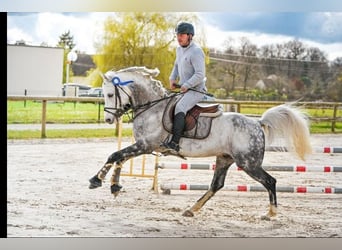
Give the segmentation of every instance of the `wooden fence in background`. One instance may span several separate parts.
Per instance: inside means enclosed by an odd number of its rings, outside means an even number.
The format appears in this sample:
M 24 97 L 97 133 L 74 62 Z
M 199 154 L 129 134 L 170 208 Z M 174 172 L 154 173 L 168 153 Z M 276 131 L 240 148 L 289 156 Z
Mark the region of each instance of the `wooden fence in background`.
M 42 139 L 46 137 L 46 122 L 47 102 L 83 102 L 104 103 L 103 97 L 53 97 L 31 96 L 7 96 L 7 101 L 40 101 L 42 104 L 41 134 Z M 324 121 L 331 122 L 331 132 L 335 132 L 336 122 L 342 122 L 342 117 L 338 116 L 338 110 L 342 109 L 342 102 L 298 102 L 297 104 L 301 106 L 306 109 L 328 109 L 333 111 L 332 116 L 320 117 L 310 117 L 311 122 L 320 122 Z M 242 108 L 247 108 L 266 109 L 277 105 L 284 104 L 284 102 L 268 101 L 240 101 L 230 100 L 216 99 L 212 101 L 206 101 L 203 103 L 219 103 L 223 105 L 225 111 L 238 112 L 240 113 Z M 251 114 L 245 114 L 248 116 L 256 117 L 259 115 Z

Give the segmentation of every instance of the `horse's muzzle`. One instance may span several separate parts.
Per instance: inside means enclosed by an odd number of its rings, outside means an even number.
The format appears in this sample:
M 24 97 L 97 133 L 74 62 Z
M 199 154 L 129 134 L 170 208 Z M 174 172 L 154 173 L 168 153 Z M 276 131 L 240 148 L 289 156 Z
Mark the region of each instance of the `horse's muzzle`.
M 119 119 L 118 118 L 118 117 L 112 114 L 106 114 L 104 119 L 106 123 L 111 124 L 115 123 L 113 122 L 117 123 Z

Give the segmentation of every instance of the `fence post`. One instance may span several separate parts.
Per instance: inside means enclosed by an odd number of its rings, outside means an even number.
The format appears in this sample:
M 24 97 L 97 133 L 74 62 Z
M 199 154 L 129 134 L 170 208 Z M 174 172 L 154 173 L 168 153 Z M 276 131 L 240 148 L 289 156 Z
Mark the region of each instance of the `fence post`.
M 24 95 L 27 96 L 27 89 L 24 90 Z M 24 101 L 24 106 L 26 109 L 26 98 Z
M 42 121 L 41 134 L 41 138 L 46 138 L 46 114 L 47 104 L 47 100 L 42 100 Z
M 119 118 L 116 124 L 116 135 L 118 138 L 118 150 L 121 150 L 122 134 L 122 118 Z
M 100 116 L 101 104 L 102 103 L 98 102 L 98 123 L 100 123 Z
M 331 127 L 331 131 L 334 132 L 335 132 L 336 121 L 337 111 L 337 107 L 339 106 L 335 105 L 332 107 L 334 107 L 333 112 L 333 119 Z

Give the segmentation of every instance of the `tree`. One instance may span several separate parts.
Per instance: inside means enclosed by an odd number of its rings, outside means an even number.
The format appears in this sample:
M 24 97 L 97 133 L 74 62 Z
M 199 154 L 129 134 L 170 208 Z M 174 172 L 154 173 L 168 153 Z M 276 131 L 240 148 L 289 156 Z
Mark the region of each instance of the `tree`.
M 342 102 L 342 57 L 337 57 L 336 59 L 332 61 L 331 70 L 330 68 L 331 73 L 330 77 L 327 82 L 328 82 L 328 84 L 326 92 L 327 96 L 326 97 L 327 100 L 332 101 Z
M 274 45 L 275 44 L 271 44 L 269 45 L 264 45 L 260 48 L 259 52 L 262 71 L 264 75 L 264 77 L 271 75 L 280 75 L 281 71 L 281 62 L 277 59 L 281 58 L 282 45 L 278 44 Z
M 246 90 L 247 88 L 247 83 L 252 74 L 253 68 L 253 64 L 255 63 L 257 52 L 257 46 L 251 43 L 249 39 L 243 36 L 240 40 L 240 55 L 243 55 L 242 59 L 244 63 L 243 67 L 243 71 L 242 75 L 244 76 L 243 83 L 243 89 Z
M 182 20 L 186 20 L 190 22 L 196 22 L 197 17 L 188 15 L 173 13 L 160 13 L 125 12 L 117 13 L 117 17 L 109 17 L 104 24 L 104 35 L 102 41 L 97 46 L 97 56 L 94 56 L 94 61 L 101 72 L 105 72 L 112 69 L 117 70 L 125 67 L 136 66 L 145 66 L 151 68 L 158 67 L 161 73 L 158 78 L 163 84 L 168 86 L 168 78 L 175 59 L 175 49 L 176 43 L 174 34 L 174 30 L 177 23 Z M 101 86 L 101 80 L 99 76 L 98 81 L 92 85 Z
M 325 99 L 326 100 L 340 100 L 342 86 L 341 81 L 342 75 L 340 66 L 342 59 L 338 58 L 330 64 L 326 57 L 325 53 L 314 47 L 309 47 L 297 40 L 286 42 L 282 44 L 276 44 L 264 45 L 259 49 L 244 38 L 240 39 L 240 44 L 236 47 L 233 46 L 233 38 L 228 38 L 225 43 L 225 53 L 220 53 L 212 52 L 211 57 L 215 59 L 215 65 L 209 65 L 208 80 L 208 88 L 211 88 L 211 82 L 216 82 L 215 88 L 223 88 L 227 89 L 227 81 L 222 80 L 222 74 L 229 75 L 232 80 L 232 88 L 229 89 L 234 91 L 235 83 L 235 77 L 237 77 L 236 88 L 243 87 L 244 90 L 250 90 L 252 80 L 266 79 L 272 75 L 276 76 L 278 80 L 269 86 L 269 90 L 280 94 L 285 94 L 292 100 L 296 100 L 300 98 L 307 100 Z
M 74 48 L 76 44 L 75 45 L 73 41 L 73 37 L 70 32 L 71 31 L 68 31 L 59 36 L 59 40 L 57 46 L 63 48 L 64 48 L 63 67 L 63 83 L 66 82 L 66 76 L 67 64 L 72 62 L 68 62 L 67 59 L 67 54 Z M 69 69 L 69 76 L 71 77 L 73 76 L 73 72 L 70 66 Z
M 229 37 L 224 42 L 225 52 L 224 50 L 225 55 L 224 57 L 227 61 L 232 63 L 225 63 L 223 72 L 224 78 L 224 84 L 223 88 L 227 91 L 225 92 L 228 93 L 231 91 L 234 91 L 235 87 L 236 81 L 239 75 L 239 70 L 240 64 L 234 63 L 235 61 L 239 61 L 238 52 L 233 46 L 234 42 L 235 42 L 233 38 Z M 231 79 L 231 83 L 229 84 L 228 80 L 225 79 Z
M 74 42 L 73 41 L 74 38 L 73 37 L 70 33 L 69 29 L 68 31 L 59 36 L 59 41 L 57 46 L 65 49 L 71 51 L 75 46 Z

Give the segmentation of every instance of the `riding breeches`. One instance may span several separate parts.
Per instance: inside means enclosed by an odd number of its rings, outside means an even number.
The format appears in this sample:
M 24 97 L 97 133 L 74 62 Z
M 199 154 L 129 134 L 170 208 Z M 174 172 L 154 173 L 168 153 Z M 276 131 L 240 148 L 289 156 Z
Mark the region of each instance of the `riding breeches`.
M 182 112 L 185 114 L 199 102 L 203 100 L 205 94 L 201 93 L 195 91 L 189 90 L 188 91 L 184 93 L 184 94 L 181 98 L 176 105 L 175 110 L 175 115 L 178 113 Z

